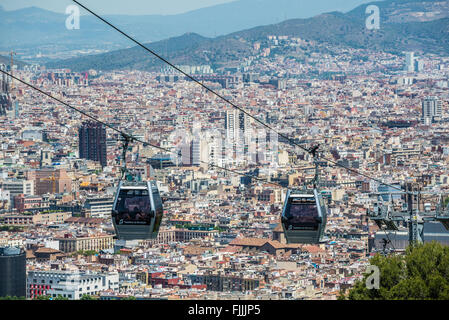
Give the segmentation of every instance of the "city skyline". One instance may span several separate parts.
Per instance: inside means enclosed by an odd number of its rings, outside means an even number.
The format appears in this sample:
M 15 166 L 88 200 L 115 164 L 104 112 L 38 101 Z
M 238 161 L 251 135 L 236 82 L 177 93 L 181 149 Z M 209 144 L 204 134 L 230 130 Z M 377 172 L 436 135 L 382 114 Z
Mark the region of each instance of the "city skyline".
M 47 46 L 41 57 L 29 50 L 30 64 L 14 64 L 14 53 L 0 63 L 0 264 L 1 299 L 52 300 L 176 300 L 188 303 L 188 314 L 235 314 L 235 307 L 203 309 L 198 305 L 205 300 L 253 300 L 301 300 L 448 299 L 449 293 L 447 270 L 449 236 L 449 53 L 445 45 L 448 38 L 441 30 L 449 20 L 441 15 L 449 1 L 408 1 L 398 3 L 390 1 L 376 7 L 364 5 L 349 13 L 328 13 L 314 18 L 255 27 L 210 40 L 193 33 L 158 43 L 131 48 L 78 57 L 79 47 Z M 375 23 L 379 10 L 381 24 Z M 266 316 L 266 308 L 256 312 Z

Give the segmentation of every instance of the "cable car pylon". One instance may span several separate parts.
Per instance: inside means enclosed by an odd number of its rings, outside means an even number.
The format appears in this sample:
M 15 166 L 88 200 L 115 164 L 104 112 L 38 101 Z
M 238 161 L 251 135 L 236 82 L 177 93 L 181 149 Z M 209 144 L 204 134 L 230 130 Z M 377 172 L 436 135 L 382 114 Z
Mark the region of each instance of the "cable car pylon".
M 387 231 L 398 231 L 400 221 L 408 224 L 408 231 L 409 245 L 424 244 L 425 231 L 424 233 L 424 224 L 427 222 L 439 221 L 449 231 L 449 206 L 444 207 L 441 194 L 436 192 L 427 192 L 419 190 L 415 191 L 407 189 L 401 192 L 390 192 L 370 193 L 370 196 L 377 196 L 378 200 L 374 204 L 374 210 L 367 209 L 367 216 L 376 223 L 380 230 Z M 434 211 L 420 211 L 419 204 L 422 195 L 439 195 L 439 200 Z M 392 200 L 392 195 L 404 195 L 406 198 L 403 206 L 400 211 L 395 210 L 393 206 L 387 205 L 381 199 L 380 195 L 388 195 Z

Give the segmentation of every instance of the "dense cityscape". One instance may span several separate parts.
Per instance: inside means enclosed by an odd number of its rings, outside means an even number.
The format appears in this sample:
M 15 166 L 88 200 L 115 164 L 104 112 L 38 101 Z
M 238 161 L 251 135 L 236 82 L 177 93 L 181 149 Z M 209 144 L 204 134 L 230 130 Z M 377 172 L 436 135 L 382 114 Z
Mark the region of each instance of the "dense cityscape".
M 5 74 L 0 75 L 0 259 L 18 257 L 20 277 L 26 278 L 26 286 L 21 289 L 27 299 L 62 297 L 77 300 L 90 296 L 102 300 L 126 299 L 251 300 L 335 300 L 362 278 L 371 257 L 380 252 L 403 252 L 408 244 L 407 228 L 403 226 L 396 232 L 382 230 L 367 216 L 376 201 L 370 193 L 394 191 L 356 172 L 361 172 L 391 185 L 418 184 L 426 191 L 449 194 L 449 112 L 449 55 L 410 51 L 398 54 L 317 43 L 296 37 L 269 35 L 262 41 L 254 41 L 252 56 L 241 57 L 240 65 L 178 65 L 181 69 L 275 130 L 270 130 L 168 66 L 155 71 L 134 70 L 88 70 L 52 69 L 40 64 L 0 64 L 1 69 L 115 128 L 156 146 L 145 146 L 137 142 L 131 143 L 126 160 L 128 169 L 145 181 L 155 181 L 164 202 L 162 224 L 156 239 L 125 241 L 117 239 L 111 220 L 114 198 L 121 175 L 122 136 Z M 340 167 L 324 161 L 319 166 L 321 192 L 328 208 L 326 242 L 318 244 L 287 243 L 280 218 L 287 190 L 300 187 L 314 176 L 315 168 L 311 154 L 286 141 L 283 135 L 305 147 L 318 146 L 321 155 L 336 162 Z M 441 223 L 427 222 L 425 228 L 430 235 L 426 237 L 449 245 L 449 234 Z M 434 210 L 438 201 L 430 198 L 421 204 L 422 210 Z M 384 246 L 387 236 L 392 241 Z

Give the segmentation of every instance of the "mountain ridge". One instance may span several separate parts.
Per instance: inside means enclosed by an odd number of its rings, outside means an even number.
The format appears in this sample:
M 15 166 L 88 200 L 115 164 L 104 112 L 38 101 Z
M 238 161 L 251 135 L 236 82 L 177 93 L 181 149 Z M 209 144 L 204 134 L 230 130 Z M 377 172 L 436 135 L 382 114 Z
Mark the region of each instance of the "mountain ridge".
M 299 37 L 303 39 L 333 45 L 344 45 L 354 48 L 366 48 L 399 54 L 403 51 L 431 52 L 443 54 L 449 54 L 449 18 L 418 22 L 384 22 L 380 30 L 367 30 L 365 26 L 366 15 L 364 9 L 367 5 L 363 5 L 347 13 L 335 12 L 324 13 L 309 19 L 293 19 L 270 25 L 256 27 L 213 38 L 202 37 L 197 39 L 194 46 L 184 45 L 178 48 L 175 43 L 189 42 L 188 35 L 146 44 L 150 48 L 176 64 L 207 64 L 214 65 L 232 61 L 237 61 L 243 56 L 250 56 L 253 52 L 252 43 L 265 40 L 268 35 L 282 35 Z M 64 67 L 79 69 L 92 69 L 106 70 L 130 68 L 134 69 L 153 70 L 161 65 L 142 49 L 133 47 L 116 52 L 111 52 L 99 55 L 74 59 L 47 64 L 48 67 Z M 390 8 L 392 12 L 397 13 L 395 1 L 389 1 L 381 3 L 386 8 Z M 411 2 L 414 7 L 417 3 L 421 4 L 434 1 L 404 1 L 396 1 L 401 5 Z
M 277 23 L 283 20 L 309 17 L 324 12 L 328 8 L 336 8 L 340 6 L 349 10 L 362 1 L 369 0 L 322 0 L 311 2 L 307 0 L 240 0 L 199 9 L 176 15 L 146 15 L 138 16 L 116 15 L 108 15 L 104 17 L 144 42 L 153 42 L 162 40 L 189 32 L 194 32 L 207 37 L 214 37 L 231 33 L 257 26 Z M 13 47 L 17 49 L 26 48 L 39 48 L 51 45 L 71 47 L 108 49 L 107 43 L 116 43 L 115 48 L 123 48 L 130 43 L 120 37 L 90 14 L 84 15 L 85 11 L 81 9 L 81 30 L 65 30 L 66 15 L 34 7 L 12 11 L 0 11 L 0 29 L 10 31 L 4 33 L 0 39 L 0 51 Z

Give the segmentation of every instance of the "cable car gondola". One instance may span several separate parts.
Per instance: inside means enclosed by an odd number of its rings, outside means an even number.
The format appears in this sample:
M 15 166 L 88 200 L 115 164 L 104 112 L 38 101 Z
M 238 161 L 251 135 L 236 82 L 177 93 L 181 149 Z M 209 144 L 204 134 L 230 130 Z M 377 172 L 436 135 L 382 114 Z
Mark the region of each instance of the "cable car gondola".
M 282 224 L 284 231 L 284 233 L 288 243 L 297 243 L 314 244 L 323 242 L 324 231 L 326 224 L 327 216 L 326 209 L 322 196 L 316 188 L 312 190 L 288 190 L 282 214 Z
M 131 183 L 120 181 L 113 205 L 112 217 L 114 226 L 118 239 L 131 240 L 153 239 L 157 237 L 163 214 L 163 210 L 162 201 L 155 181 L 139 182 L 131 182 Z
M 318 244 L 324 242 L 324 231 L 327 221 L 327 208 L 325 204 L 321 193 L 318 187 L 318 163 L 315 156 L 317 147 L 311 151 L 315 159 L 315 177 L 313 181 L 313 189 L 308 189 L 306 184 L 302 190 L 288 190 L 284 204 L 281 221 L 285 236 L 288 243 Z
M 163 213 L 163 205 L 156 182 L 154 181 L 139 181 L 133 175 L 129 173 L 126 167 L 126 153 L 131 137 L 124 136 L 123 158 L 122 175 L 122 179 L 119 183 L 115 196 L 112 212 L 112 222 L 118 239 L 123 240 L 143 240 L 156 238 L 162 221 Z

